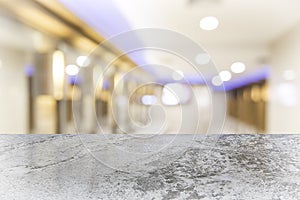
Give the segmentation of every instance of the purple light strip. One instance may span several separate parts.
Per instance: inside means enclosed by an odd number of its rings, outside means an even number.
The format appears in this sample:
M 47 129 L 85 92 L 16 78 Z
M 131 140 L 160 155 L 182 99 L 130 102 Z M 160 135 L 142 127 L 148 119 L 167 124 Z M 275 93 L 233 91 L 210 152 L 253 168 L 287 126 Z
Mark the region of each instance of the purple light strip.
M 250 84 L 253 83 L 268 79 L 270 75 L 271 72 L 269 67 L 265 66 L 264 67 L 249 74 L 244 75 L 236 78 L 230 81 L 226 82 L 224 82 L 224 84 L 218 87 L 212 85 L 213 90 L 218 91 L 228 91 L 242 87 Z
M 184 79 L 178 81 L 171 78 L 171 77 L 169 78 L 159 79 L 156 81 L 160 84 L 177 83 L 189 84 L 194 85 L 204 85 L 208 83 L 207 80 L 205 80 L 202 76 L 196 75 L 186 75 L 185 74 Z
M 113 1 L 97 0 L 57 0 L 61 3 L 72 12 L 97 31 L 107 38 L 111 37 L 114 35 L 119 34 L 125 31 L 129 31 L 130 27 L 126 20 L 114 4 Z

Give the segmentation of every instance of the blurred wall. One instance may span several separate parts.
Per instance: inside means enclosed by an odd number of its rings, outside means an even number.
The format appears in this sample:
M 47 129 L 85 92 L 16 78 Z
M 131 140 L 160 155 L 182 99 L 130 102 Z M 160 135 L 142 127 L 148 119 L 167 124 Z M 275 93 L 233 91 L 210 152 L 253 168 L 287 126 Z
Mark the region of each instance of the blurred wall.
M 26 56 L 23 52 L 6 48 L 0 48 L 0 57 L 1 61 L 0 72 L 0 92 L 1 90 L 0 99 L 0 133 L 26 133 L 27 129 L 27 118 L 28 120 L 27 111 L 28 106 L 27 95 L 27 85 L 26 78 L 24 72 L 24 63 L 26 63 Z
M 300 75 L 300 26 L 296 27 L 296 28 L 284 35 L 276 41 L 274 43 L 271 48 L 272 54 L 271 60 L 272 64 L 272 72 L 270 82 L 270 96 L 269 105 L 267 111 L 267 115 L 268 119 L 267 124 L 267 131 L 271 133 L 299 133 L 300 127 L 299 119 L 300 109 L 299 95 Z
M 13 19 L 5 15 L 0 14 L 0 25 L 1 29 L 0 34 L 0 102 L 0 133 L 28 133 L 28 97 L 27 82 L 24 70 L 24 68 L 32 59 L 32 54 L 33 50 L 32 39 L 33 31 L 25 26 L 19 23 Z

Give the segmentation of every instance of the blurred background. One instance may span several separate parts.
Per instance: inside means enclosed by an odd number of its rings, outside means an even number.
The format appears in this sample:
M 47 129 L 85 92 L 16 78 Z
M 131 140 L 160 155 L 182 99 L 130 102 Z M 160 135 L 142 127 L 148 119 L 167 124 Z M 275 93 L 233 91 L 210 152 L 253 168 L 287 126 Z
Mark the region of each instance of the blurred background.
M 117 0 L 0 0 L 0 133 L 14 133 L 18 134 L 37 133 L 179 133 L 300 133 L 299 117 L 300 109 L 299 93 L 300 79 L 300 0 L 169 0 L 161 1 L 131 0 L 127 1 Z M 125 52 L 129 45 L 155 42 L 159 43 L 167 41 L 171 51 L 145 49 L 135 52 Z M 180 55 L 172 53 L 171 49 L 180 50 L 191 57 L 190 62 Z M 199 45 L 199 52 L 195 55 L 195 51 L 182 37 Z M 129 36 L 118 40 L 118 35 L 126 34 L 129 30 Z M 162 30 L 160 38 L 157 30 Z M 147 30 L 139 33 L 139 29 Z

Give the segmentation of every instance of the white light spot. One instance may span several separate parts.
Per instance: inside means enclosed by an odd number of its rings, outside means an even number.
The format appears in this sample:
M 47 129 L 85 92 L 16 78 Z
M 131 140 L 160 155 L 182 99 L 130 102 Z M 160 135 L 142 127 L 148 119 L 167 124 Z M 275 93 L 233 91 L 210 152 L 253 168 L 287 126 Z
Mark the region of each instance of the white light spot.
M 217 28 L 219 24 L 219 22 L 217 18 L 212 16 L 206 16 L 208 17 L 203 17 L 205 18 L 201 19 L 200 24 L 200 28 L 204 30 L 209 30 L 207 31 L 213 30 Z
M 65 70 L 66 71 L 66 75 L 67 74 L 70 76 L 74 76 L 78 74 L 79 70 L 79 68 L 75 65 L 68 65 Z
M 77 65 L 81 67 L 87 67 L 90 63 L 90 59 L 86 56 L 79 56 L 76 60 Z
M 161 97 L 161 99 L 163 104 L 167 105 L 172 106 L 178 105 L 180 103 L 180 99 L 179 98 L 171 88 L 170 87 L 169 89 L 167 84 L 163 89 L 162 99 Z
M 163 104 L 167 105 L 174 106 L 179 104 L 179 100 L 173 93 L 169 92 L 164 92 L 163 97 L 162 95 L 162 100 Z
M 220 77 L 221 76 L 215 76 L 211 79 L 213 80 L 211 81 L 213 85 L 217 86 L 221 86 L 223 83 L 223 82 Z
M 240 62 L 236 62 L 232 64 L 231 67 L 231 71 L 234 73 L 241 73 L 245 71 L 246 67 L 246 65 L 244 63 Z
M 225 70 L 224 70 L 219 73 L 220 79 L 224 82 L 229 81 L 232 77 L 231 73 L 229 71 Z
M 142 95 L 141 101 L 143 105 L 153 105 L 157 103 L 157 99 L 156 96 L 152 95 L 144 95 L 143 97 Z

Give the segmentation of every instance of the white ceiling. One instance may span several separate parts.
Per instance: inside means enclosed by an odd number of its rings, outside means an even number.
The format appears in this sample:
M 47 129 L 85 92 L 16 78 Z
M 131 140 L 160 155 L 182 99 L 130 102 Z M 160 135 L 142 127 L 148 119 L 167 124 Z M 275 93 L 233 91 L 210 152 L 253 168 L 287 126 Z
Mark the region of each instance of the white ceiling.
M 242 45 L 265 44 L 275 39 L 295 25 L 300 22 L 300 0 L 163 0 L 165 1 L 157 0 L 113 0 L 115 4 L 123 14 L 133 29 L 146 27 L 150 27 L 170 29 L 187 35 L 201 44 L 228 45 Z M 204 31 L 199 28 L 200 19 L 210 15 L 216 16 L 220 20 L 220 25 L 218 29 L 214 31 Z
M 231 64 L 236 61 L 243 61 L 247 66 L 246 72 L 261 67 L 260 58 L 268 58 L 269 52 L 269 44 L 291 29 L 298 24 L 300 25 L 300 0 L 126 0 L 114 0 L 110 1 L 100 0 L 88 0 L 84 1 L 78 0 L 58 0 L 96 30 L 108 37 L 121 33 L 128 30 L 127 26 L 129 23 L 130 29 L 149 28 L 157 28 L 168 29 L 183 34 L 199 44 L 209 53 L 218 70 L 229 69 Z M 151 52 L 150 57 L 160 64 L 172 65 L 176 69 L 180 69 L 186 74 L 190 74 L 194 73 L 191 67 L 177 61 L 164 53 L 160 54 Z M 217 30 L 209 31 L 200 30 L 199 21 L 204 17 L 214 15 L 219 19 L 220 25 Z M 186 48 L 184 45 L 174 41 L 174 45 L 179 46 L 176 48 Z M 110 35 L 105 35 L 105 27 L 112 30 Z
M 229 69 L 230 64 L 236 61 L 242 61 L 246 63 L 248 71 L 260 67 L 259 59 L 268 57 L 269 51 L 269 44 L 274 41 L 283 34 L 291 29 L 295 26 L 300 23 L 300 0 L 162 0 L 126 0 L 113 0 L 116 6 L 127 20 L 132 29 L 145 28 L 158 28 L 169 29 L 178 32 L 187 36 L 202 46 L 211 56 L 218 69 Z M 220 24 L 218 30 L 208 31 L 200 30 L 199 23 L 201 18 L 211 15 L 216 16 L 219 20 Z M 182 65 L 178 68 L 188 73 L 191 73 L 187 66 Z M 167 59 L 161 58 L 162 62 Z

